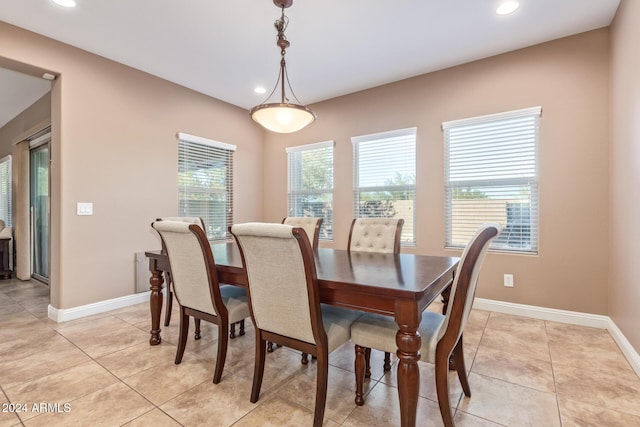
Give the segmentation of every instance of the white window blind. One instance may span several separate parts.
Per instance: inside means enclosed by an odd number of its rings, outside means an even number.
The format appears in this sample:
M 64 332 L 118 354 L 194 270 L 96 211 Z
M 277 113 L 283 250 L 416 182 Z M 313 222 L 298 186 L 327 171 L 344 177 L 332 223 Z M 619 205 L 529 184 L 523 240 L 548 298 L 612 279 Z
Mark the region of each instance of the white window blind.
M 333 240 L 333 153 L 334 141 L 328 141 L 319 143 L 287 148 L 288 166 L 288 216 L 301 217 L 322 217 L 323 221 L 320 231 L 320 239 L 327 240 Z
M 404 224 L 401 237 L 401 243 L 407 245 L 415 244 L 415 234 L 414 230 L 415 216 L 416 158 L 416 128 L 409 128 L 399 130 L 350 138 L 352 139 L 354 153 L 354 215 L 358 218 L 370 217 L 387 218 L 404 218 Z
M 178 169 L 179 215 L 201 217 L 205 223 L 207 238 L 211 240 L 228 239 L 228 227 L 233 223 L 233 154 L 235 146 L 179 132 Z
M 464 247 L 474 234 L 478 226 L 485 222 L 496 222 L 503 226 L 503 233 L 492 242 L 491 249 L 519 252 L 538 253 L 538 185 L 537 162 L 538 124 L 541 107 L 525 109 L 443 123 L 445 146 L 445 165 L 446 247 L 455 248 Z
M 0 219 L 4 221 L 7 227 L 12 227 L 12 193 L 11 189 L 12 183 L 12 159 L 10 155 L 0 159 Z

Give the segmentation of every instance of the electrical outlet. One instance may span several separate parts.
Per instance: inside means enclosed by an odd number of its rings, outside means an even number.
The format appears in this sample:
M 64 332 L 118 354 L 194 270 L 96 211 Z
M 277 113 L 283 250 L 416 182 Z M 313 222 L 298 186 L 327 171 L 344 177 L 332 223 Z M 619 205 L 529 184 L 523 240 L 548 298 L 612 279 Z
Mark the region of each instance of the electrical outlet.
M 511 274 L 504 274 L 504 286 L 507 287 L 514 287 L 514 282 L 513 275 Z

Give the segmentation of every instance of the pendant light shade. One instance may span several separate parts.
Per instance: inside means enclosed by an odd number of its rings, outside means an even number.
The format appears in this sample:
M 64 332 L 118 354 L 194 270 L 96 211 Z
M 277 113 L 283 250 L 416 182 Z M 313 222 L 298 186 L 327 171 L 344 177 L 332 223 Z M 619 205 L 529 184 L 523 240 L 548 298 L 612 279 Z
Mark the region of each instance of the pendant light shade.
M 273 0 L 274 4 L 282 9 L 282 15 L 274 24 L 277 31 L 277 44 L 281 50 L 280 72 L 275 87 L 263 103 L 252 108 L 250 111 L 251 118 L 266 129 L 278 133 L 291 133 L 300 130 L 315 121 L 316 117 L 315 113 L 305 106 L 289 102 L 285 89 L 288 85 L 289 90 L 294 98 L 299 102 L 292 89 L 288 79 L 285 60 L 286 50 L 290 45 L 284 33 L 288 24 L 288 19 L 284 14 L 284 9 L 292 5 L 293 0 Z M 280 102 L 268 102 L 277 90 L 280 84 Z
M 284 103 L 271 103 L 267 104 L 262 104 L 255 107 L 251 110 L 251 115 L 252 119 L 268 130 L 279 133 L 291 133 L 302 129 L 313 122 L 316 117 L 314 113 L 306 107 L 301 105 Z

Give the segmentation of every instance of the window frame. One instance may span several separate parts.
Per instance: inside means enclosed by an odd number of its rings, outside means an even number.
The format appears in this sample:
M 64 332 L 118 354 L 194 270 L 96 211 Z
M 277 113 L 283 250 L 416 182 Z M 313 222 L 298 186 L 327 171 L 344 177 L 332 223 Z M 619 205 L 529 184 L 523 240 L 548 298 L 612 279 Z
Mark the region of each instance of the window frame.
M 225 216 L 225 224 L 223 228 L 223 235 L 219 237 L 210 237 L 208 230 L 204 230 L 208 240 L 212 242 L 219 241 L 226 241 L 231 239 L 228 229 L 233 223 L 234 204 L 233 201 L 233 170 L 234 164 L 233 155 L 236 150 L 236 146 L 222 142 L 180 132 L 178 132 L 178 176 L 180 172 L 182 157 L 181 150 L 186 149 L 193 149 L 205 147 L 211 150 L 208 154 L 213 159 L 218 158 L 223 159 L 226 170 L 224 178 L 224 189 L 216 188 L 196 187 L 189 187 L 181 185 L 180 180 L 178 180 L 178 216 L 202 216 L 189 212 L 182 211 L 183 193 L 190 194 L 225 194 L 227 206 Z M 211 226 L 212 222 L 206 218 L 202 218 L 207 228 Z
M 334 210 L 333 205 L 335 181 L 334 178 L 334 167 L 335 141 L 330 140 L 321 142 L 290 147 L 286 147 L 287 159 L 287 216 L 300 216 L 296 206 L 292 207 L 292 199 L 296 196 L 317 196 L 325 194 L 330 195 L 331 201 L 331 211 L 329 215 L 322 216 L 323 222 L 320 231 L 320 235 L 319 239 L 323 241 L 333 241 L 334 237 L 333 233 L 334 227 Z M 296 181 L 291 175 L 293 168 L 292 162 L 296 153 L 310 152 L 316 150 L 321 150 L 331 148 L 331 184 L 330 188 L 314 189 L 292 188 L 292 183 Z M 299 164 L 298 167 L 301 174 L 303 165 Z M 301 175 L 299 180 L 301 186 L 302 180 Z
M 10 154 L 0 159 L 0 168 L 4 168 L 6 165 L 6 171 L 7 181 L 4 183 L 0 181 L 0 201 L 6 200 L 7 204 L 1 208 L 6 210 L 6 218 L 0 218 L 0 219 L 4 220 L 6 227 L 13 227 L 12 208 L 13 203 L 12 198 L 12 156 Z
M 408 247 L 416 247 L 416 208 L 417 186 L 417 127 L 410 127 L 401 129 L 351 137 L 353 148 L 353 217 L 358 218 L 365 217 L 361 215 L 360 202 L 362 198 L 362 193 L 381 192 L 411 192 L 413 196 L 411 207 L 411 219 L 404 216 L 399 216 L 405 220 L 401 238 L 401 246 Z M 412 139 L 413 171 L 413 184 L 396 184 L 365 186 L 361 186 L 360 167 L 361 152 L 363 146 L 388 143 L 395 139 Z M 410 237 L 407 238 L 407 229 L 411 227 Z M 407 200 L 405 199 L 392 199 L 395 200 Z
M 461 243 L 454 243 L 453 193 L 455 189 L 460 190 L 475 191 L 479 189 L 493 190 L 494 194 L 502 192 L 504 196 L 493 198 L 497 201 L 504 199 L 505 211 L 497 215 L 505 218 L 501 235 L 491 243 L 489 250 L 508 253 L 535 255 L 539 253 L 540 244 L 539 233 L 539 162 L 538 149 L 540 141 L 539 120 L 541 116 L 542 107 L 533 107 L 445 122 L 442 125 L 444 143 L 445 243 L 445 249 L 463 249 L 465 245 Z M 521 155 L 510 157 L 510 164 L 502 161 L 499 167 L 493 170 L 496 175 L 503 174 L 503 177 L 490 177 L 451 180 L 451 130 L 471 129 L 482 126 L 494 132 L 500 132 L 502 127 L 510 125 L 519 130 L 509 132 L 509 146 L 504 148 Z M 481 157 L 485 155 L 486 163 L 496 163 L 496 157 L 489 156 L 491 150 L 497 147 L 489 145 L 487 149 L 468 150 L 467 156 L 481 165 L 475 170 L 468 166 L 459 168 L 454 174 L 469 174 L 486 175 L 490 169 L 471 156 Z M 509 224 L 509 202 L 512 210 L 519 211 L 521 215 L 514 215 L 515 219 L 521 219 L 517 224 Z M 507 195 L 515 193 L 518 188 L 527 190 L 528 198 Z M 529 143 L 527 137 L 519 134 L 524 131 L 530 131 L 534 140 Z M 478 144 L 484 131 L 476 133 L 474 142 Z M 465 230 L 458 229 L 457 233 L 470 233 L 470 229 Z M 509 233 L 510 227 L 520 231 Z M 508 173 L 505 164 L 512 167 Z M 522 243 L 528 239 L 528 247 Z M 505 137 L 503 132 L 497 139 Z M 526 223 L 521 222 L 523 218 L 528 219 Z M 513 245 L 508 241 L 514 239 Z

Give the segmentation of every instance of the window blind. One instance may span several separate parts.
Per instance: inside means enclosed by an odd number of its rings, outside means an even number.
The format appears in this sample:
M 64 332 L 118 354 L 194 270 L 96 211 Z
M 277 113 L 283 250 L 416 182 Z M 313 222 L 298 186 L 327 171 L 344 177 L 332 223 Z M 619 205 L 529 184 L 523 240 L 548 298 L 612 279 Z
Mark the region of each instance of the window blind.
M 333 240 L 333 155 L 334 141 L 328 141 L 296 147 L 290 147 L 286 149 L 288 161 L 288 216 L 303 217 L 319 217 L 324 219 L 320 231 L 320 239 L 327 240 Z
M 207 238 L 211 240 L 228 239 L 228 227 L 233 223 L 233 154 L 235 146 L 179 132 L 178 170 L 179 215 L 200 217 L 204 220 Z
M 0 219 L 2 219 L 7 227 L 12 227 L 12 193 L 11 189 L 12 183 L 12 158 L 10 154 L 0 160 Z
M 537 162 L 538 126 L 541 107 L 525 109 L 443 123 L 445 146 L 445 192 L 446 248 L 463 248 L 473 236 L 477 228 L 484 222 L 495 222 L 503 225 L 503 233 L 492 242 L 491 249 L 519 252 L 538 253 L 538 185 Z
M 416 127 L 387 132 L 361 136 L 351 138 L 353 144 L 354 174 L 354 216 L 358 218 L 370 217 L 387 218 L 400 218 L 405 219 L 400 242 L 405 245 L 415 244 L 415 199 L 416 177 Z

